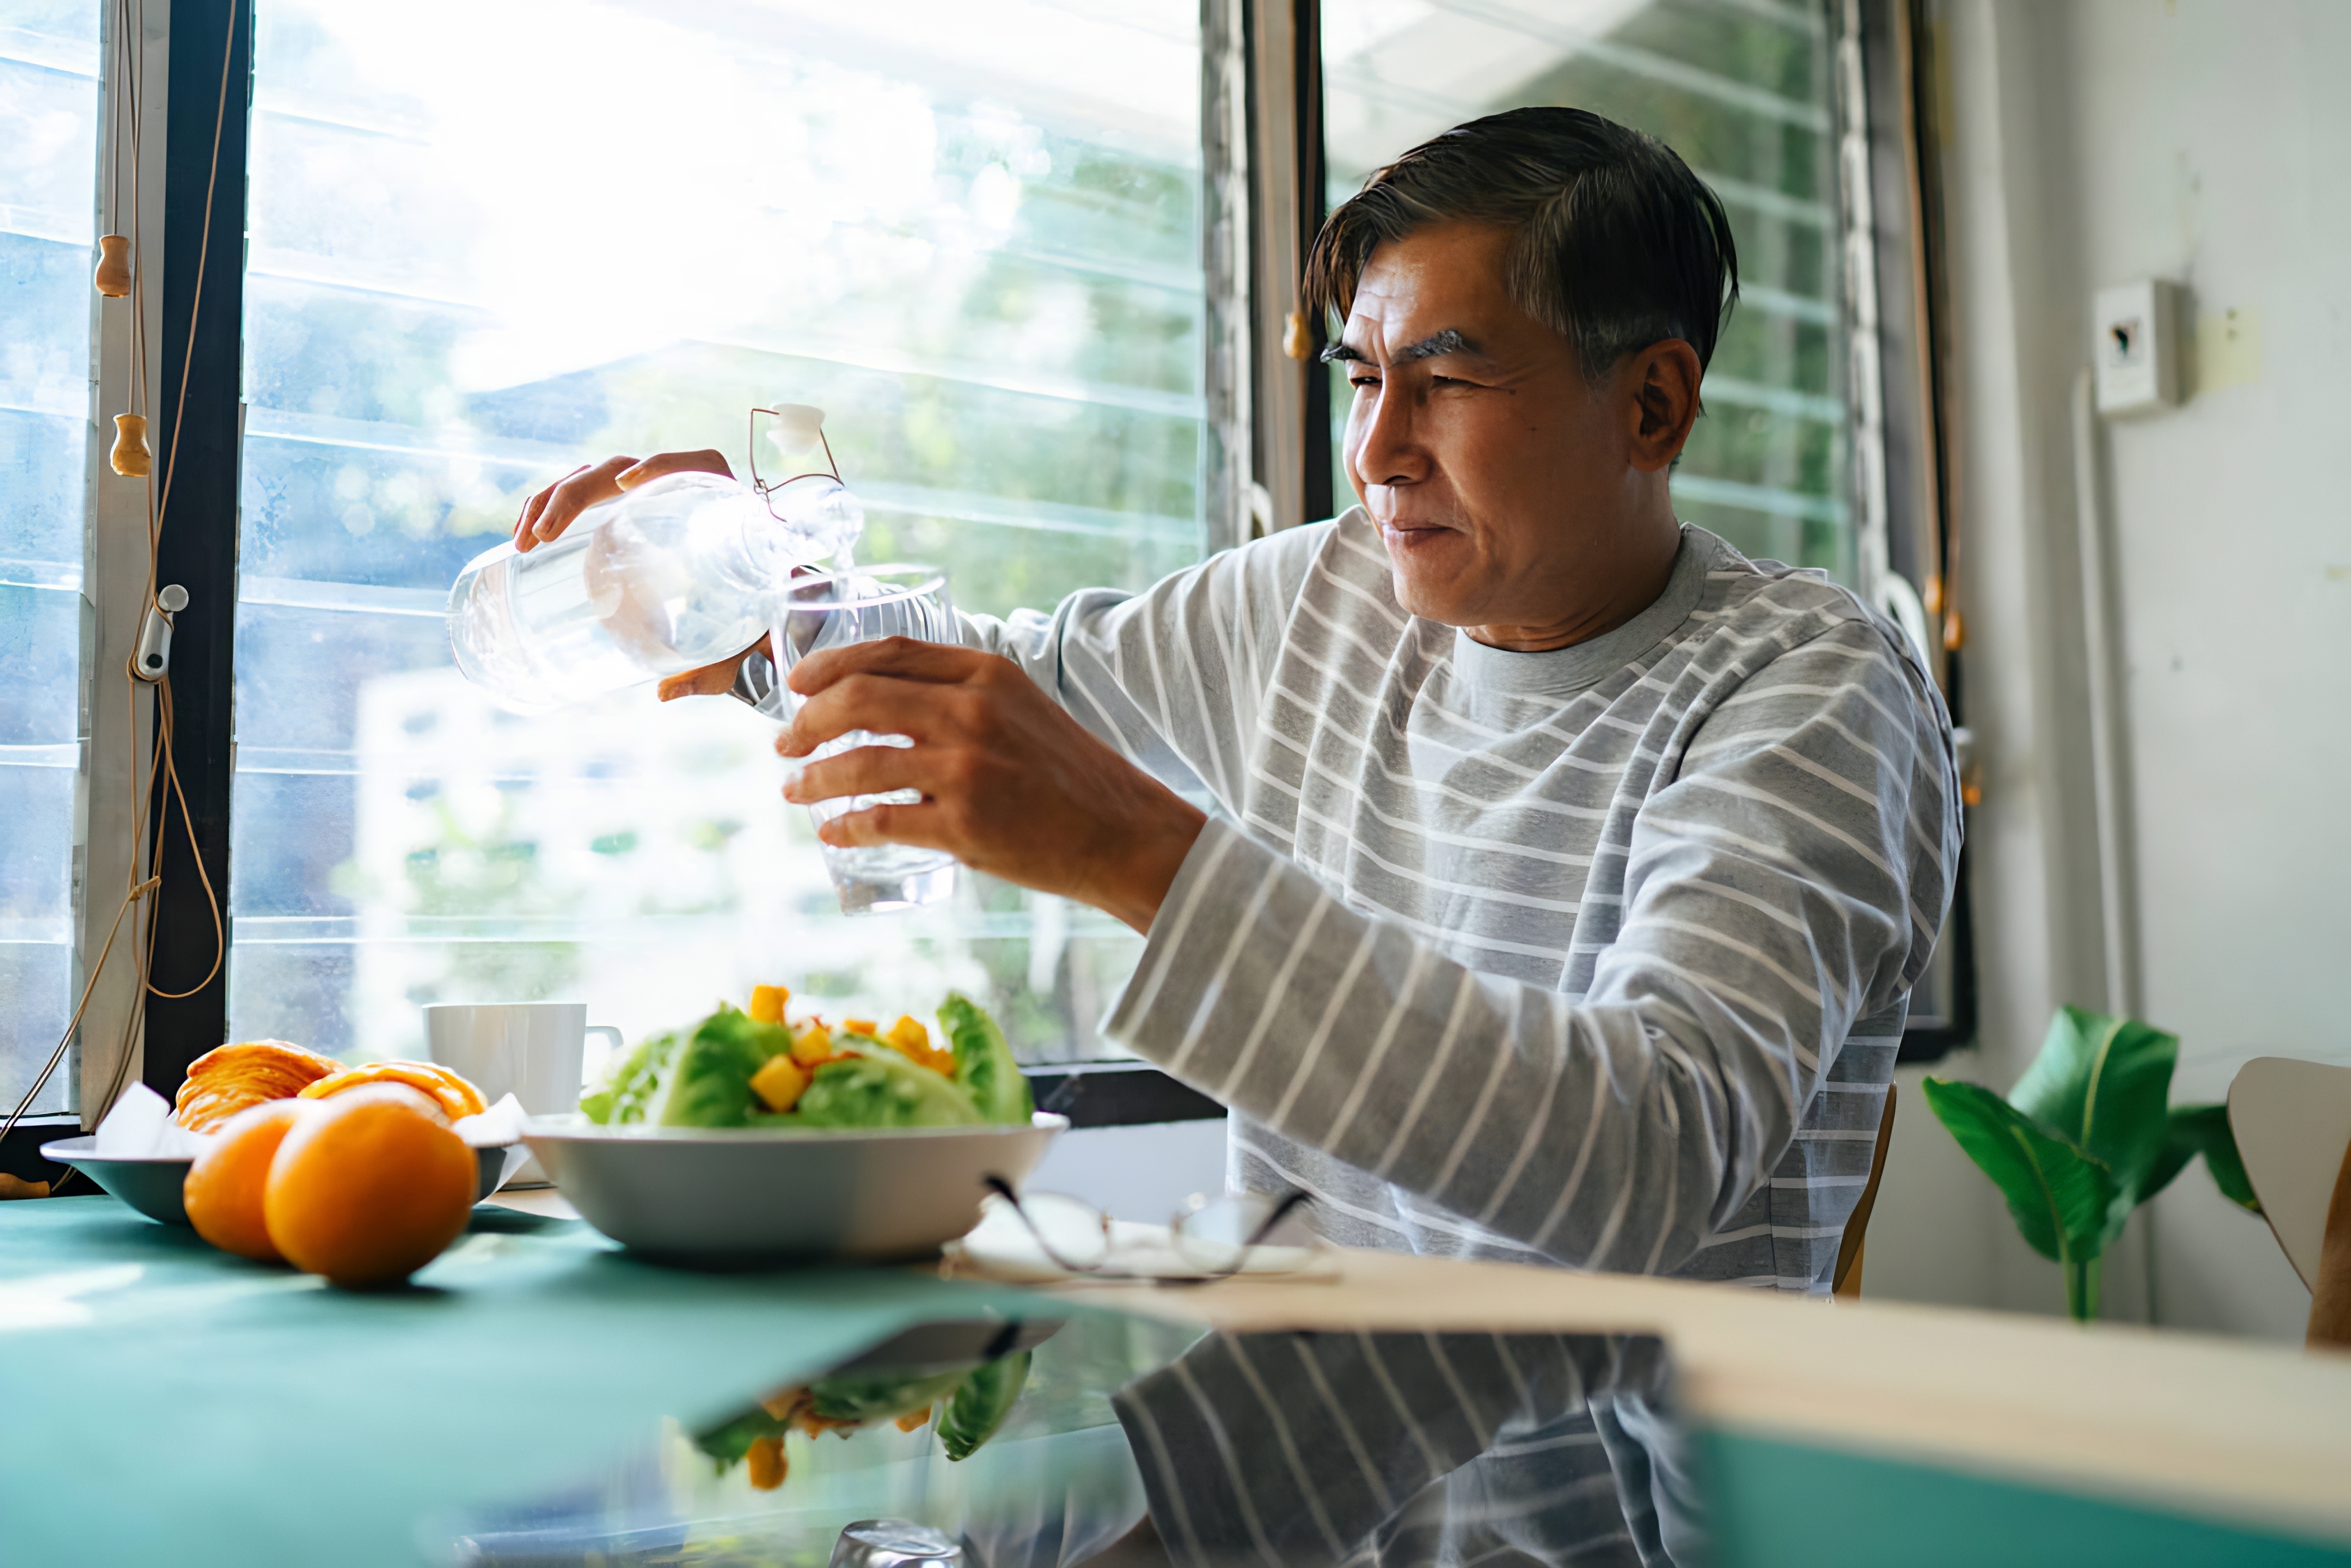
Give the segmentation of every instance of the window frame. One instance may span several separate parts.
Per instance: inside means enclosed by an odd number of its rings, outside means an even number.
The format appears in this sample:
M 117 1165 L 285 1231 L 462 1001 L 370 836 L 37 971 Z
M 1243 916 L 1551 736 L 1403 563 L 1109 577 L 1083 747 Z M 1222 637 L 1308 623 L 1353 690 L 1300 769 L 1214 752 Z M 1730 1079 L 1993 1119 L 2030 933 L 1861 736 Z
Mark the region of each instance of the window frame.
M 162 852 L 152 976 L 154 990 L 192 995 L 145 997 L 143 1082 L 170 1099 L 192 1061 L 224 1041 L 226 1030 L 230 802 L 234 760 L 234 666 L 242 436 L 243 277 L 255 14 L 252 0 L 176 0 L 172 7 L 163 178 L 162 364 L 181 369 L 186 391 L 162 382 L 165 399 L 180 402 L 172 419 L 155 421 L 156 471 L 169 475 L 172 509 L 158 549 L 158 581 L 186 586 L 190 605 L 175 618 L 169 685 L 173 712 L 173 765 L 187 808 L 186 821 L 161 800 L 148 824 Z
M 175 423 L 185 457 L 158 552 L 156 582 L 188 586 L 190 607 L 174 617 L 170 685 L 183 734 L 175 755 L 202 843 L 225 835 L 225 727 L 226 630 L 233 619 L 239 290 L 217 290 L 204 313 L 196 359 L 186 360 L 194 255 L 208 244 L 216 267 L 241 265 L 243 170 L 240 59 L 223 56 L 232 16 L 249 40 L 251 9 L 240 0 L 153 0 L 137 8 L 109 4 L 101 9 L 99 142 L 90 193 L 103 227 L 110 170 L 141 238 L 140 292 L 122 301 L 91 294 L 90 436 L 86 444 L 83 598 L 89 627 L 78 691 L 83 737 L 73 915 L 73 994 L 89 993 L 65 1064 L 77 1087 L 72 1111 L 25 1117 L 0 1145 L 0 1168 L 26 1179 L 61 1183 L 68 1170 L 40 1159 L 38 1145 L 92 1124 L 116 1076 L 115 1041 L 127 1041 L 139 1078 L 169 1098 L 193 1056 L 219 1042 L 204 1039 L 203 1009 L 209 998 L 219 1030 L 226 992 L 217 980 L 183 1002 L 162 1004 L 143 993 L 133 953 L 152 930 L 160 984 L 168 990 L 184 961 L 200 977 L 213 949 L 212 910 L 174 810 L 159 895 L 132 904 L 107 949 L 134 859 L 151 844 L 160 809 L 141 819 L 141 788 L 154 751 L 159 686 L 124 679 L 144 618 L 148 558 L 147 482 L 114 476 L 108 459 L 113 413 L 131 406 L 134 343 L 144 341 L 149 436 L 158 484 L 169 474 Z M 226 315 L 229 483 L 225 529 L 217 478 L 221 414 L 216 359 Z M 125 16 L 140 25 L 138 92 L 122 79 Z M 204 869 L 217 880 L 225 873 L 225 855 L 204 852 Z M 178 404 L 183 362 L 187 413 L 176 422 L 165 412 Z M 207 185 L 213 190 L 214 234 L 203 235 Z M 136 142 L 125 141 L 127 110 L 137 105 Z M 222 140 L 222 179 L 212 160 L 216 125 Z M 93 978 L 88 967 L 104 951 L 106 967 Z M 171 93 L 172 78 L 198 86 Z M 144 306 L 136 337 L 132 309 Z
M 1877 397 L 1874 469 L 1864 480 L 1882 486 L 1879 607 L 1917 613 L 1926 633 L 1925 654 L 1957 729 L 1963 804 L 1974 788 L 1963 681 L 1964 622 L 1958 607 L 1959 541 L 1951 486 L 1954 404 L 1950 393 L 1948 346 L 1950 312 L 1938 139 L 1941 110 L 1926 0 L 1832 0 L 1838 42 L 1852 57 L 1839 121 L 1861 132 L 1868 191 L 1866 256 L 1874 295 L 1870 325 Z M 1912 1010 L 1896 1059 L 1902 1064 L 1929 1063 L 1974 1043 L 1979 1010 L 1969 852 L 1964 838 L 1953 880 L 1953 903 L 1928 970 L 1942 1004 L 1938 1011 Z M 1852 441 L 1857 467 L 1865 464 L 1863 431 Z

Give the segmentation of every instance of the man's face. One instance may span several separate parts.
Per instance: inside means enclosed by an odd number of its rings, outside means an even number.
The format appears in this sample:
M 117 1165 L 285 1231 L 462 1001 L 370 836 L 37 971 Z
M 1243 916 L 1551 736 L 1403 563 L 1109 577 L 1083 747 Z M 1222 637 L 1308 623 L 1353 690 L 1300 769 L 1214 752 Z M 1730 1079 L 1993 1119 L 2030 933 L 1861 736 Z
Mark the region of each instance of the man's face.
M 1639 388 L 1624 385 L 1631 361 L 1595 387 L 1583 374 L 1571 342 L 1510 300 L 1502 283 L 1507 229 L 1459 222 L 1431 225 L 1376 248 L 1364 269 L 1338 349 L 1354 390 L 1344 441 L 1345 471 L 1357 496 L 1384 535 L 1399 602 L 1413 614 L 1458 627 L 1530 630 L 1559 623 L 1563 606 L 1591 597 L 1592 573 L 1608 571 L 1662 492 L 1664 464 L 1640 461 Z

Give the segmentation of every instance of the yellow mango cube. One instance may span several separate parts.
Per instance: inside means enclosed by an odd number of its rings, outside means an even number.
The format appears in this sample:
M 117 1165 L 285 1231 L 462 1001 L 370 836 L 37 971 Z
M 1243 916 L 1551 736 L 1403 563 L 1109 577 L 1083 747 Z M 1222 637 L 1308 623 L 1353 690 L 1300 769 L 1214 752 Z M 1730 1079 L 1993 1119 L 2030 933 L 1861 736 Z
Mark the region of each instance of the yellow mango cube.
M 820 1019 L 812 1021 L 796 1035 L 789 1054 L 800 1066 L 810 1069 L 829 1059 L 832 1052 L 831 1030 Z
M 771 1024 L 782 1022 L 790 994 L 788 987 L 759 984 L 753 988 L 747 1012 L 752 1021 Z
M 780 1052 L 770 1059 L 750 1080 L 750 1087 L 769 1111 L 780 1113 L 792 1109 L 808 1087 L 812 1075 L 787 1052 Z
M 886 1033 L 879 1036 L 882 1040 L 914 1063 L 930 1069 L 950 1078 L 954 1077 L 955 1064 L 952 1053 L 933 1048 L 929 1043 L 927 1029 L 911 1016 L 902 1015 Z
M 874 1020 L 856 1018 L 850 1018 L 843 1020 L 843 1032 L 874 1037 L 880 1036 L 878 1027 Z
M 780 1436 L 769 1435 L 753 1439 L 747 1453 L 748 1482 L 754 1490 L 773 1490 L 781 1487 L 789 1474 L 789 1464 Z

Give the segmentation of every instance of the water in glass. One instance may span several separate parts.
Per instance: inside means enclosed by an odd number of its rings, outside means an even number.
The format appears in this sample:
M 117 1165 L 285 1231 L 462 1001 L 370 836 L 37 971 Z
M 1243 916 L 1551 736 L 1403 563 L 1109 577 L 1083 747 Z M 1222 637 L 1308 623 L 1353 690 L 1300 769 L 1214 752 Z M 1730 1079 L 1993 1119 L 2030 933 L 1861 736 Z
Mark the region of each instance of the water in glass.
M 935 567 L 886 564 L 796 578 L 779 601 L 771 640 L 778 682 L 801 659 L 825 649 L 900 636 L 954 644 L 960 640 L 945 573 Z M 876 913 L 920 907 L 949 897 L 955 889 L 956 862 L 944 852 L 904 844 L 844 848 L 824 845 L 821 851 L 845 914 Z M 817 824 L 877 805 L 920 803 L 920 791 L 909 789 L 823 800 L 809 807 Z M 810 763 L 865 746 L 912 747 L 909 737 L 854 730 L 821 746 L 806 760 Z M 796 714 L 800 701 L 787 686 L 781 689 L 787 715 Z

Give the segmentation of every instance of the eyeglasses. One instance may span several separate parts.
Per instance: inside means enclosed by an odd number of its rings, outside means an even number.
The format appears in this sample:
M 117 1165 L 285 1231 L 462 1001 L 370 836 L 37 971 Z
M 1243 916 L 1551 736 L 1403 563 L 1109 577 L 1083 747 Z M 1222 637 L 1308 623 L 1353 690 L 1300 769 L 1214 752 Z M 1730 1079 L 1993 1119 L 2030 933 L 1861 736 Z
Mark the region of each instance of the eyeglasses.
M 1310 1194 L 1296 1189 L 1278 1197 L 1246 1193 L 1208 1199 L 1198 1197 L 1168 1222 L 1166 1245 L 1120 1238 L 1109 1215 L 1081 1199 L 1056 1193 L 1019 1194 L 1004 1177 L 987 1174 L 982 1182 L 1018 1217 L 1050 1262 L 1065 1271 L 1099 1280 L 1128 1280 L 1166 1285 L 1205 1284 L 1242 1273 L 1277 1275 L 1298 1272 L 1309 1255 L 1307 1249 L 1267 1245 L 1268 1239 L 1290 1217 L 1310 1204 Z

